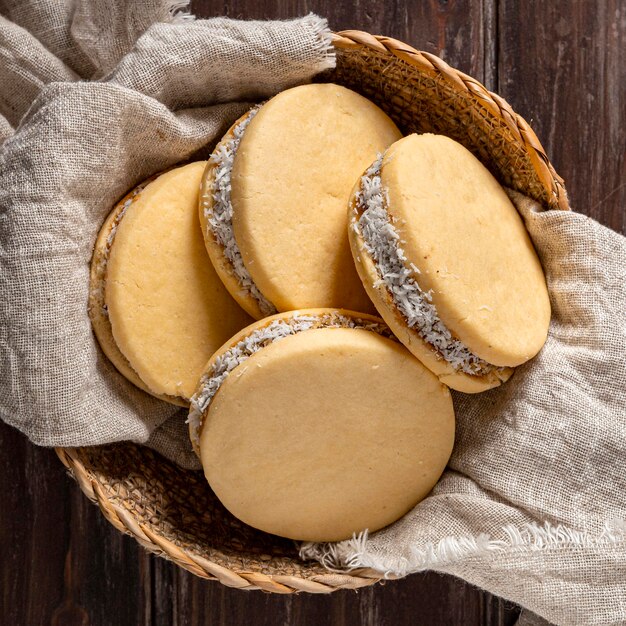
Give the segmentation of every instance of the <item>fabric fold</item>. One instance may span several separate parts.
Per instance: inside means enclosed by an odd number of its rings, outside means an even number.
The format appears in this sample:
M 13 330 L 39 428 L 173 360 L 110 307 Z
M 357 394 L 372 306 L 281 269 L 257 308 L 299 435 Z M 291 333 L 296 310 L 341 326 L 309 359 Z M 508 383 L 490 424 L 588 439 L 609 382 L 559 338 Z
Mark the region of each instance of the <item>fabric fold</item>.
M 56 0 L 52 2 L 36 2 L 20 0 L 1 0 L 0 5 L 0 15 L 28 31 L 52 55 L 64 63 L 83 79 L 92 79 L 100 77 L 109 72 L 132 47 L 137 39 L 153 24 L 159 22 L 169 23 L 194 20 L 189 13 L 189 0 L 143 0 L 139 2 L 108 2 L 88 0 Z
M 88 0 L 79 0 L 76 5 L 70 28 L 71 39 L 96 69 L 90 78 L 99 78 L 111 71 L 132 48 L 139 37 L 145 33 L 152 25 L 160 22 L 171 23 L 189 22 L 195 18 L 189 13 L 189 2 L 178 0 L 143 0 L 139 2 L 113 2 L 105 3 Z
M 98 31 L 99 71 L 130 46 L 134 48 L 108 80 L 83 82 L 22 28 L 3 20 L 3 32 L 29 44 L 34 56 L 27 58 L 26 44 L 19 48 L 24 57 L 8 54 L 17 61 L 13 73 L 0 71 L 0 93 L 23 97 L 18 106 L 7 100 L 3 133 L 10 135 L 12 126 L 20 125 L 16 134 L 0 148 L 0 371 L 0 416 L 40 445 L 81 446 L 129 440 L 145 443 L 159 426 L 170 418 L 174 419 L 152 438 L 152 445 L 187 467 L 194 464 L 182 412 L 138 390 L 116 371 L 97 346 L 87 314 L 90 262 L 95 238 L 106 215 L 121 196 L 146 177 L 191 158 L 204 158 L 233 121 L 251 106 L 250 97 L 267 97 L 288 86 L 309 81 L 321 70 L 334 64 L 326 21 L 313 15 L 286 22 L 251 23 L 217 19 L 198 24 L 153 24 L 155 12 L 172 17 L 172 3 L 118 3 L 110 26 L 135 14 L 126 27 L 126 39 L 93 21 L 93 42 Z M 72 25 L 104 6 L 97 3 L 79 4 Z M 250 88 L 240 77 L 254 71 L 257 82 Z M 184 85 L 191 85 L 197 95 L 192 97 Z M 139 42 L 129 40 L 142 34 Z
M 77 0 L 32 1 L 16 0 L 0 0 L 0 15 L 26 30 L 53 56 L 66 65 L 82 78 L 90 78 L 97 69 L 76 43 L 71 33 L 72 24 L 76 8 Z M 105 5 L 98 3 L 102 10 L 105 10 Z
M 290 38 L 299 45 L 290 48 L 285 45 L 285 23 L 252 21 L 234 23 L 230 20 L 221 18 L 182 24 L 155 24 L 144 37 L 140 38 L 130 53 L 125 56 L 107 80 L 144 93 L 173 109 L 199 107 L 236 100 L 258 101 L 269 97 L 277 92 L 311 80 L 312 76 L 334 66 L 334 53 L 329 34 L 315 16 L 309 16 L 291 23 Z M 176 43 L 182 39 L 186 42 L 185 55 L 180 55 Z
M 0 114 L 0 145 L 14 133 L 14 129 L 5 117 Z
M 56 81 L 74 81 L 78 79 L 77 75 L 59 59 L 52 54 L 28 31 L 0 16 L 0 87 L 0 112 L 12 126 L 16 126 L 46 84 Z

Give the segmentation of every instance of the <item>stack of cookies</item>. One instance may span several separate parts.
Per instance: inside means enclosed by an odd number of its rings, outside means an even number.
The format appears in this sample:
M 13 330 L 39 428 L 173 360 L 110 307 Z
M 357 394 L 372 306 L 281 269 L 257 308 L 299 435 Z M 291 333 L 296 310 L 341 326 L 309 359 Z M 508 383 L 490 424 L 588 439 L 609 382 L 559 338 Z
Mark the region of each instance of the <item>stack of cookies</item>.
M 202 463 L 208 483 L 225 506 L 242 521 L 267 532 L 304 541 L 337 541 L 366 529 L 373 532 L 403 516 L 432 490 L 448 462 L 454 444 L 454 412 L 450 389 L 473 394 L 500 385 L 541 349 L 548 332 L 550 305 L 543 271 L 522 221 L 502 187 L 470 152 L 443 135 L 402 135 L 391 119 L 369 100 L 336 84 L 313 84 L 287 90 L 239 118 L 216 147 L 210 159 L 169 170 L 141 184 L 117 204 L 103 226 L 94 251 L 91 276 L 90 317 L 101 348 L 120 372 L 134 384 L 164 401 L 188 407 L 191 442 Z

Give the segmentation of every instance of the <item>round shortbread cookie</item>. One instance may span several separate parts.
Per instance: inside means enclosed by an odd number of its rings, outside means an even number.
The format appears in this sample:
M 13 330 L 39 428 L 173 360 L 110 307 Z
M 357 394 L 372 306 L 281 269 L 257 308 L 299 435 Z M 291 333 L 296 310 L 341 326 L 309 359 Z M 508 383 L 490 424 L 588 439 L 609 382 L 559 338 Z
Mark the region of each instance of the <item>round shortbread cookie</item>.
M 511 369 L 535 356 L 546 340 L 550 318 L 550 304 L 543 271 L 522 220 L 503 189 L 481 163 L 460 144 L 444 136 L 427 134 L 407 136 L 389 148 L 381 162 L 372 166 L 355 186 L 349 211 L 351 218 L 350 239 L 358 271 L 379 312 L 406 346 L 448 385 L 461 391 L 476 392 L 496 386 L 511 375 Z M 424 305 L 414 306 L 417 295 L 408 288 L 416 284 Z M 414 325 L 409 324 L 406 309 L 416 310 Z M 378 233 L 394 232 L 387 240 Z M 465 359 L 470 366 L 458 365 Z M 414 301 L 407 303 L 407 292 Z M 398 271 L 398 258 L 403 268 Z
M 372 532 L 397 520 L 428 494 L 444 470 L 454 443 L 454 413 L 449 390 L 395 339 L 380 319 L 344 311 L 306 310 L 277 316 L 254 324 L 234 338 L 212 358 L 201 384 L 213 394 L 202 412 L 197 445 L 207 480 L 226 508 L 247 524 L 277 535 L 305 541 L 337 541 L 367 529 Z M 228 375 L 223 377 L 224 363 L 231 363 Z M 244 359 L 236 349 L 249 351 Z
M 205 163 L 197 162 L 168 171 L 137 190 L 118 204 L 105 223 L 96 244 L 92 266 L 90 313 L 96 335 L 105 353 L 123 375 L 149 393 L 176 404 L 186 405 L 211 354 L 229 337 L 251 321 L 229 294 L 216 274 L 207 256 L 197 214 L 200 183 Z
M 241 283 L 234 288 L 228 276 L 224 282 L 248 312 L 259 318 L 272 312 L 315 306 L 343 307 L 361 311 L 375 311 L 357 275 L 347 241 L 345 207 L 355 180 L 373 159 L 401 136 L 396 126 L 382 110 L 359 94 L 334 84 L 316 84 L 297 87 L 280 93 L 258 109 L 242 130 L 233 159 L 230 196 L 233 234 L 247 273 L 270 307 L 259 306 L 250 293 L 242 292 Z M 240 119 L 227 134 L 226 141 L 232 138 Z M 216 196 L 204 193 L 210 206 Z M 214 177 L 211 158 L 207 174 Z M 221 275 L 220 263 L 210 254 Z

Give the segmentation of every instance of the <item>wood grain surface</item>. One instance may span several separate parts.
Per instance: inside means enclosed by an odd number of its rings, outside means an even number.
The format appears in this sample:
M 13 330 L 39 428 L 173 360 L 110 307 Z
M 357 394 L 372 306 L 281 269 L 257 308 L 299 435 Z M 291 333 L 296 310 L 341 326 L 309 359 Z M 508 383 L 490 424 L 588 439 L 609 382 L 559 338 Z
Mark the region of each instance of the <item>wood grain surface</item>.
M 114 626 L 247 625 L 455 625 L 507 625 L 515 623 L 520 609 L 451 577 L 424 573 L 355 592 L 342 591 L 328 596 L 277 596 L 256 592 L 241 592 L 198 579 L 163 560 L 144 553 L 135 542 L 113 529 L 66 475 L 53 452 L 32 446 L 16 431 L 0 423 L 0 625 Z M 351 3 L 334 0 L 197 0 L 191 4 L 197 17 L 227 16 L 253 19 L 284 18 L 315 12 L 328 17 L 332 29 L 354 28 L 394 37 L 439 56 L 501 94 L 533 126 L 569 190 L 572 207 L 625 234 L 626 230 L 626 178 L 625 164 L 626 130 L 625 64 L 626 2 L 622 0 L 429 0 L 356 0 Z

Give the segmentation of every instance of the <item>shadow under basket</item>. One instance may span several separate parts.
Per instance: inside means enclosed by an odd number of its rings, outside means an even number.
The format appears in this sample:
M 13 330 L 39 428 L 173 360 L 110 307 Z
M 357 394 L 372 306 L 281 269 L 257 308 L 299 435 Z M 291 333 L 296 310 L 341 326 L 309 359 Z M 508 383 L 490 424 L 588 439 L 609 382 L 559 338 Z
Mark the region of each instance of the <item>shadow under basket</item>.
M 361 570 L 343 574 L 331 573 L 315 562 L 304 562 L 298 556 L 297 543 L 258 531 L 242 523 L 228 513 L 211 491 L 202 472 L 183 470 L 149 449 L 132 443 L 84 448 L 58 448 L 57 453 L 87 496 L 98 505 L 106 518 L 119 530 L 131 535 L 143 546 L 201 577 L 218 580 L 229 587 L 284 593 L 299 591 L 326 593 L 342 588 L 356 588 L 372 584 L 381 578 L 376 573 Z M 450 67 L 440 59 L 396 40 L 359 31 L 345 31 L 334 35 L 338 67 L 318 77 L 317 81 L 336 82 L 357 91 L 377 104 L 391 116 L 404 134 L 430 132 L 447 135 L 463 144 L 483 162 L 503 185 L 516 189 L 538 201 L 547 209 L 569 209 L 562 179 L 556 174 L 533 131 L 502 98 L 489 92 L 476 80 Z

